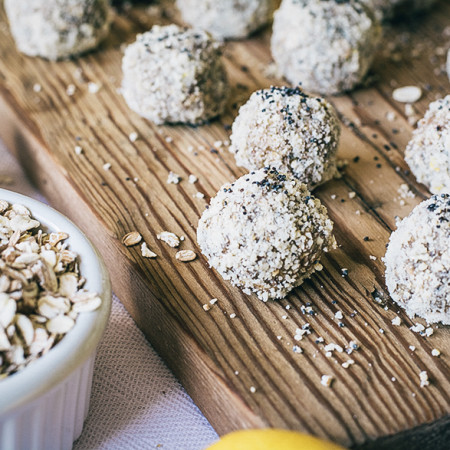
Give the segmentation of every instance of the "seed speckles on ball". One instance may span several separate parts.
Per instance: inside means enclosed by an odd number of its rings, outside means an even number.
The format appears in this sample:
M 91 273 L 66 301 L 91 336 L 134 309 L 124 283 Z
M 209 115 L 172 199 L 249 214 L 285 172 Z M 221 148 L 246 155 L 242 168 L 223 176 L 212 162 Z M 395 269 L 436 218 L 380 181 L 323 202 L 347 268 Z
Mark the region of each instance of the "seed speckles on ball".
M 413 133 L 413 135 L 405 150 L 405 160 L 418 181 L 426 185 L 432 193 L 437 194 L 443 192 L 450 192 L 450 94 L 445 97 L 431 103 L 424 117 L 420 120 L 417 128 Z
M 200 124 L 220 114 L 225 106 L 228 85 L 224 66 L 221 57 L 221 44 L 217 42 L 205 31 L 182 28 L 175 25 L 155 26 L 148 32 L 138 35 L 136 41 L 126 48 L 122 63 L 123 74 L 122 93 L 129 107 L 142 116 L 157 124 L 170 123 L 179 123 Z
M 205 29 L 218 38 L 227 39 L 229 38 L 234 39 L 245 38 L 251 33 L 270 21 L 273 12 L 278 4 L 275 0 L 222 0 L 218 1 L 204 0 L 177 0 L 176 4 L 181 13 L 184 20 L 197 28 Z
M 224 279 L 241 288 L 248 294 L 255 293 L 262 301 L 284 298 L 290 290 L 299 285 L 314 272 L 322 253 L 335 248 L 336 244 L 332 231 L 333 224 L 328 217 L 326 209 L 319 200 L 311 196 L 305 185 L 273 169 L 265 168 L 243 176 L 233 183 L 224 185 L 212 200 L 209 208 L 205 210 L 199 222 L 197 233 L 198 244 L 212 267 L 216 269 Z
M 357 1 L 283 0 L 280 7 L 274 14 L 273 32 L 271 42 L 272 55 L 281 73 L 293 84 L 301 83 L 306 90 L 328 94 L 339 93 L 353 89 L 365 76 L 371 64 L 381 36 L 381 26 L 370 9 Z
M 446 194 L 435 195 L 415 207 L 409 216 L 403 219 L 396 230 L 391 235 L 384 260 L 386 267 L 386 284 L 393 300 L 406 310 L 407 315 L 412 318 L 416 315 L 425 319 L 430 323 L 439 322 L 450 325 L 450 195 Z M 417 332 L 427 333 L 424 326 L 417 323 L 412 329 Z
M 310 189 L 332 178 L 336 172 L 336 155 L 340 134 L 340 125 L 333 107 L 324 99 L 307 95 L 299 88 L 277 87 L 255 91 L 241 108 L 232 126 L 231 145 L 229 149 L 235 156 L 237 164 L 251 170 L 270 166 L 284 173 L 290 173 L 307 185 Z

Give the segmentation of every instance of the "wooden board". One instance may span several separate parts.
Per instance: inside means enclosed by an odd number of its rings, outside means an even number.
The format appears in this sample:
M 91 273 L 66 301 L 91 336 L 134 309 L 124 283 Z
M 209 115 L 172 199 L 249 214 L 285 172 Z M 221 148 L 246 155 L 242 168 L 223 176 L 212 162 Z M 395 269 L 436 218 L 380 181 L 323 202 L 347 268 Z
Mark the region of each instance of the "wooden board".
M 227 150 L 214 144 L 228 139 L 229 127 L 239 106 L 255 89 L 283 82 L 264 76 L 271 61 L 268 29 L 248 41 L 227 43 L 225 57 L 233 92 L 225 116 L 204 127 L 158 127 L 131 113 L 118 92 L 121 78 L 121 45 L 154 23 L 169 22 L 138 8 L 116 15 L 110 36 L 99 50 L 76 60 L 57 63 L 26 57 L 16 51 L 2 13 L 0 20 L 0 135 L 15 153 L 50 203 L 73 219 L 88 235 L 104 255 L 111 274 L 114 289 L 140 327 L 220 434 L 239 428 L 272 426 L 301 430 L 344 444 L 369 448 L 427 448 L 427 443 L 437 448 L 449 439 L 450 385 L 449 374 L 450 328 L 435 325 L 433 336 L 425 338 L 409 329 L 413 322 L 387 297 L 381 258 L 396 216 L 403 217 L 428 194 L 407 170 L 402 153 L 412 131 L 402 105 L 392 100 L 392 87 L 413 84 L 424 88 L 423 98 L 413 106 L 422 116 L 429 102 L 449 91 L 448 79 L 440 69 L 449 40 L 450 3 L 441 0 L 431 14 L 386 31 L 385 44 L 376 61 L 370 86 L 347 95 L 329 98 L 338 111 L 344 127 L 338 157 L 349 161 L 342 178 L 330 182 L 316 191 L 334 222 L 339 248 L 323 259 L 324 269 L 282 301 L 263 303 L 224 282 L 201 255 L 188 265 L 174 260 L 175 251 L 156 239 L 156 234 L 165 229 L 186 237 L 181 248 L 198 250 L 195 237 L 197 221 L 209 200 L 222 184 L 244 174 Z M 153 261 L 142 258 L 138 247 L 126 248 L 121 243 L 122 235 L 137 229 L 159 257 Z M 344 348 L 354 339 L 361 347 L 350 355 L 336 351 L 328 358 L 323 344 L 336 343 Z M 298 342 L 294 341 L 295 330 L 309 323 L 313 333 Z M 427 370 L 431 385 L 420 389 L 419 372 Z M 178 185 L 167 184 L 169 170 L 184 177 Z M 323 373 L 336 377 L 331 389 L 320 384 Z M 416 196 L 402 199 L 398 189 L 405 183 Z M 207 313 L 202 306 L 213 297 L 219 300 Z M 89 81 L 102 87 L 97 93 L 89 93 Z M 191 172 L 200 179 L 195 185 L 186 181 Z M 356 363 L 345 370 L 341 364 L 351 358 Z M 398 328 L 390 322 L 398 315 L 403 323 Z M 434 347 L 442 351 L 439 359 L 430 355 Z M 77 86 L 73 96 L 66 93 L 69 84 Z M 136 142 L 128 140 L 131 132 L 140 134 Z M 301 355 L 292 351 L 296 343 L 304 350 Z M 74 152 L 77 144 L 84 149 L 80 156 Z M 205 195 L 204 200 L 195 196 L 198 191 Z M 342 277 L 342 268 L 348 269 L 348 276 Z M 343 319 L 334 316 L 341 310 Z M 325 343 L 315 343 L 320 336 Z

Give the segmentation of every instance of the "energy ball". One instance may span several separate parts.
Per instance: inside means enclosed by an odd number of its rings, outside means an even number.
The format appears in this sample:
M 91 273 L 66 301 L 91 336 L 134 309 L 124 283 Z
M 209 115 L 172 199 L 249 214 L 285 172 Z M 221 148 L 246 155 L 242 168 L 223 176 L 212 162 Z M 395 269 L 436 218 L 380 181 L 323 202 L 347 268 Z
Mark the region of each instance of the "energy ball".
M 99 43 L 108 33 L 110 23 L 109 0 L 5 0 L 4 5 L 10 25 L 11 32 L 20 51 L 30 56 L 39 56 L 51 60 L 57 60 L 80 54 L 97 47 Z
M 426 185 L 432 193 L 450 192 L 450 94 L 444 98 L 431 103 L 424 117 L 419 121 L 418 126 L 414 131 L 412 137 L 405 150 L 405 160 L 418 181 Z
M 217 42 L 205 31 L 182 28 L 175 25 L 155 26 L 148 32 L 138 35 L 136 41 L 126 48 L 122 63 L 123 74 L 122 93 L 129 107 L 142 116 L 157 124 L 176 123 L 200 124 L 220 114 L 225 106 L 228 83 L 224 66 L 221 57 L 221 45 Z
M 260 300 L 280 299 L 286 296 L 289 291 L 298 286 L 316 270 L 322 269 L 319 262 L 322 253 L 334 248 L 336 244 L 332 231 L 333 225 L 327 214 L 326 208 L 308 192 L 306 185 L 271 168 L 265 168 L 243 176 L 233 183 L 224 185 L 211 201 L 209 208 L 205 210 L 198 224 L 197 239 L 202 252 L 207 258 L 211 267 L 215 268 L 224 279 L 241 288 L 247 294 L 255 293 Z
M 205 29 L 218 38 L 227 39 L 235 39 L 244 38 L 256 30 L 270 21 L 277 4 L 277 0 L 222 0 L 218 1 L 206 0 L 177 0 L 176 4 L 182 15 L 183 20 L 197 28 Z
M 340 126 L 333 107 L 322 98 L 308 96 L 300 88 L 270 87 L 253 93 L 247 103 L 242 106 L 232 126 L 232 130 L 230 151 L 235 154 L 237 164 L 251 170 L 270 166 L 284 173 L 290 173 L 310 189 L 332 178 L 336 172 L 336 155 L 340 134 Z
M 401 221 L 396 231 L 392 233 L 384 260 L 386 268 L 386 284 L 391 296 L 406 312 L 411 318 L 416 315 L 425 319 L 430 323 L 441 322 L 446 325 L 450 324 L 450 194 L 441 194 L 433 196 L 415 207 L 409 216 Z
M 381 38 L 381 26 L 369 8 L 355 0 L 283 0 L 279 9 L 274 14 L 273 32 L 271 42 L 272 55 L 278 68 L 285 78 L 294 85 L 301 84 L 306 90 L 326 94 L 335 94 L 351 90 L 362 81 L 372 63 L 375 51 Z

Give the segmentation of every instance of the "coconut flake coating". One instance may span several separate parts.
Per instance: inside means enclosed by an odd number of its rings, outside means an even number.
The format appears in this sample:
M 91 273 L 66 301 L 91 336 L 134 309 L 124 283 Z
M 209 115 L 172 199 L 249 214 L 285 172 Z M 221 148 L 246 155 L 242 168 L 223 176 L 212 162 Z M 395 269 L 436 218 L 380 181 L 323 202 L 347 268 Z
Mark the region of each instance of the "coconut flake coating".
M 405 160 L 418 181 L 426 185 L 432 193 L 450 192 L 450 94 L 444 98 L 431 103 L 424 117 L 419 121 L 417 129 L 413 133 L 412 137 L 405 150 Z
M 215 268 L 224 279 L 241 288 L 247 294 L 255 293 L 263 301 L 283 298 L 295 287 L 299 285 L 316 270 L 320 268 L 318 262 L 322 253 L 334 248 L 336 244 L 332 231 L 333 225 L 327 214 L 326 208 L 315 198 L 311 196 L 305 184 L 281 174 L 274 169 L 265 168 L 243 176 L 231 184 L 225 184 L 211 201 L 209 208 L 205 210 L 198 224 L 197 239 L 202 252 L 207 258 L 211 267 Z
M 10 25 L 11 32 L 20 51 L 30 56 L 39 56 L 51 60 L 63 59 L 95 48 L 108 32 L 110 23 L 109 0 L 5 0 L 4 5 Z
M 177 0 L 176 4 L 181 13 L 184 21 L 197 28 L 205 29 L 215 36 L 224 39 L 235 39 L 244 38 L 256 30 L 270 21 L 277 4 L 277 0 L 222 0 L 218 1 L 212 0 Z
M 251 170 L 270 166 L 284 173 L 290 173 L 306 185 L 310 189 L 332 178 L 336 172 L 336 155 L 340 134 L 340 126 L 333 107 L 322 98 L 308 96 L 300 88 L 270 87 L 253 93 L 247 103 L 242 106 L 232 126 L 232 130 L 230 151 L 235 154 L 237 164 Z
M 122 63 L 123 74 L 122 93 L 130 108 L 142 116 L 157 124 L 168 123 L 179 123 L 200 124 L 218 115 L 223 111 L 226 101 L 227 81 L 225 69 L 221 57 L 221 45 L 217 42 L 205 31 L 182 28 L 175 25 L 155 26 L 148 32 L 138 35 L 136 41 L 126 48 Z
M 411 318 L 416 315 L 425 319 L 430 323 L 441 322 L 445 324 L 450 324 L 450 197 L 447 193 L 433 196 L 415 207 L 409 216 L 402 220 L 397 229 L 391 235 L 384 260 L 386 268 L 386 284 L 393 300 L 403 307 Z
M 369 8 L 355 0 L 283 0 L 279 10 L 275 11 L 271 47 L 272 54 L 278 68 L 288 81 L 295 85 L 301 83 L 306 90 L 326 94 L 335 94 L 353 89 L 365 76 L 371 64 L 381 36 L 381 26 Z

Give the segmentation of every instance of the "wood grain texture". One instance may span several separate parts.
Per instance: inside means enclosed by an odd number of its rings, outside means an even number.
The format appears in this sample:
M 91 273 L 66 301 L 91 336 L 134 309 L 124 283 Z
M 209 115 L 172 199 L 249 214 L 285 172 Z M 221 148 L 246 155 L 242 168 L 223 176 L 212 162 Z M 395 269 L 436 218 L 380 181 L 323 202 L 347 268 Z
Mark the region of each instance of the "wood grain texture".
M 450 421 L 450 328 L 436 326 L 434 335 L 425 339 L 408 328 L 414 324 L 386 295 L 382 258 L 396 216 L 403 217 L 429 193 L 409 173 L 402 154 L 412 130 L 402 105 L 391 100 L 393 85 L 416 84 L 426 88 L 422 99 L 413 106 L 422 116 L 429 102 L 449 91 L 448 78 L 438 70 L 445 57 L 435 47 L 448 45 L 450 37 L 443 32 L 450 19 L 450 4 L 441 0 L 431 14 L 386 31 L 385 43 L 395 55 L 389 58 L 382 50 L 375 64 L 372 84 L 348 95 L 330 98 L 344 124 L 338 157 L 349 162 L 341 177 L 316 190 L 316 194 L 328 208 L 340 246 L 323 259 L 324 269 L 282 301 L 263 303 L 224 282 L 201 255 L 190 264 L 174 260 L 176 251 L 155 238 L 158 232 L 168 230 L 186 237 L 181 248 L 198 250 L 195 237 L 197 221 L 209 200 L 222 185 L 244 173 L 225 148 L 214 148 L 216 141 L 228 140 L 228 129 L 239 107 L 255 89 L 283 82 L 264 76 L 271 59 L 268 44 L 270 29 L 247 41 L 226 43 L 225 57 L 232 90 L 226 115 L 204 127 L 156 126 L 130 112 L 118 91 L 121 79 L 121 44 L 133 41 L 136 33 L 172 18 L 157 19 L 138 8 L 116 15 L 110 36 L 99 50 L 72 61 L 54 63 L 17 54 L 3 15 L 0 19 L 0 134 L 53 205 L 73 219 L 87 233 L 105 257 L 115 290 L 137 323 L 220 434 L 237 428 L 272 426 L 302 430 L 343 444 L 371 448 L 391 448 L 401 442 L 413 449 L 416 436 L 439 436 L 431 442 L 434 450 L 445 442 Z M 125 248 L 120 237 L 137 229 L 158 257 L 154 260 L 143 259 L 138 247 Z M 350 355 L 336 351 L 328 358 L 323 344 L 335 343 L 345 348 L 354 339 L 361 347 Z M 416 195 L 402 203 L 397 189 L 405 182 Z M 295 330 L 309 323 L 313 333 L 296 343 Z M 419 372 L 428 371 L 431 385 L 420 389 Z M 167 184 L 169 170 L 184 177 L 178 185 Z M 331 389 L 320 384 L 323 373 L 336 377 Z M 219 300 L 207 313 L 201 307 L 213 297 Z M 88 92 L 89 81 L 102 86 L 96 94 Z M 351 357 L 356 363 L 345 370 L 341 364 Z M 191 172 L 200 179 L 193 185 L 186 180 Z M 73 97 L 66 94 L 68 84 L 77 86 Z M 393 326 L 391 320 L 399 314 L 402 326 Z M 442 351 L 440 358 L 431 357 L 433 347 Z M 128 140 L 131 132 L 140 134 L 136 142 Z M 80 156 L 73 152 L 76 144 L 84 149 Z M 293 345 L 299 345 L 304 353 L 293 353 Z M 337 311 L 343 312 L 343 320 L 334 318 Z M 111 170 L 103 170 L 104 163 L 111 163 Z M 42 86 L 39 93 L 32 89 L 35 84 Z M 205 195 L 204 199 L 194 197 L 198 191 Z M 342 268 L 348 269 L 348 276 L 342 277 Z M 382 296 L 383 306 L 374 300 Z M 393 110 L 396 119 L 387 116 Z M 322 336 L 325 343 L 315 343 Z

